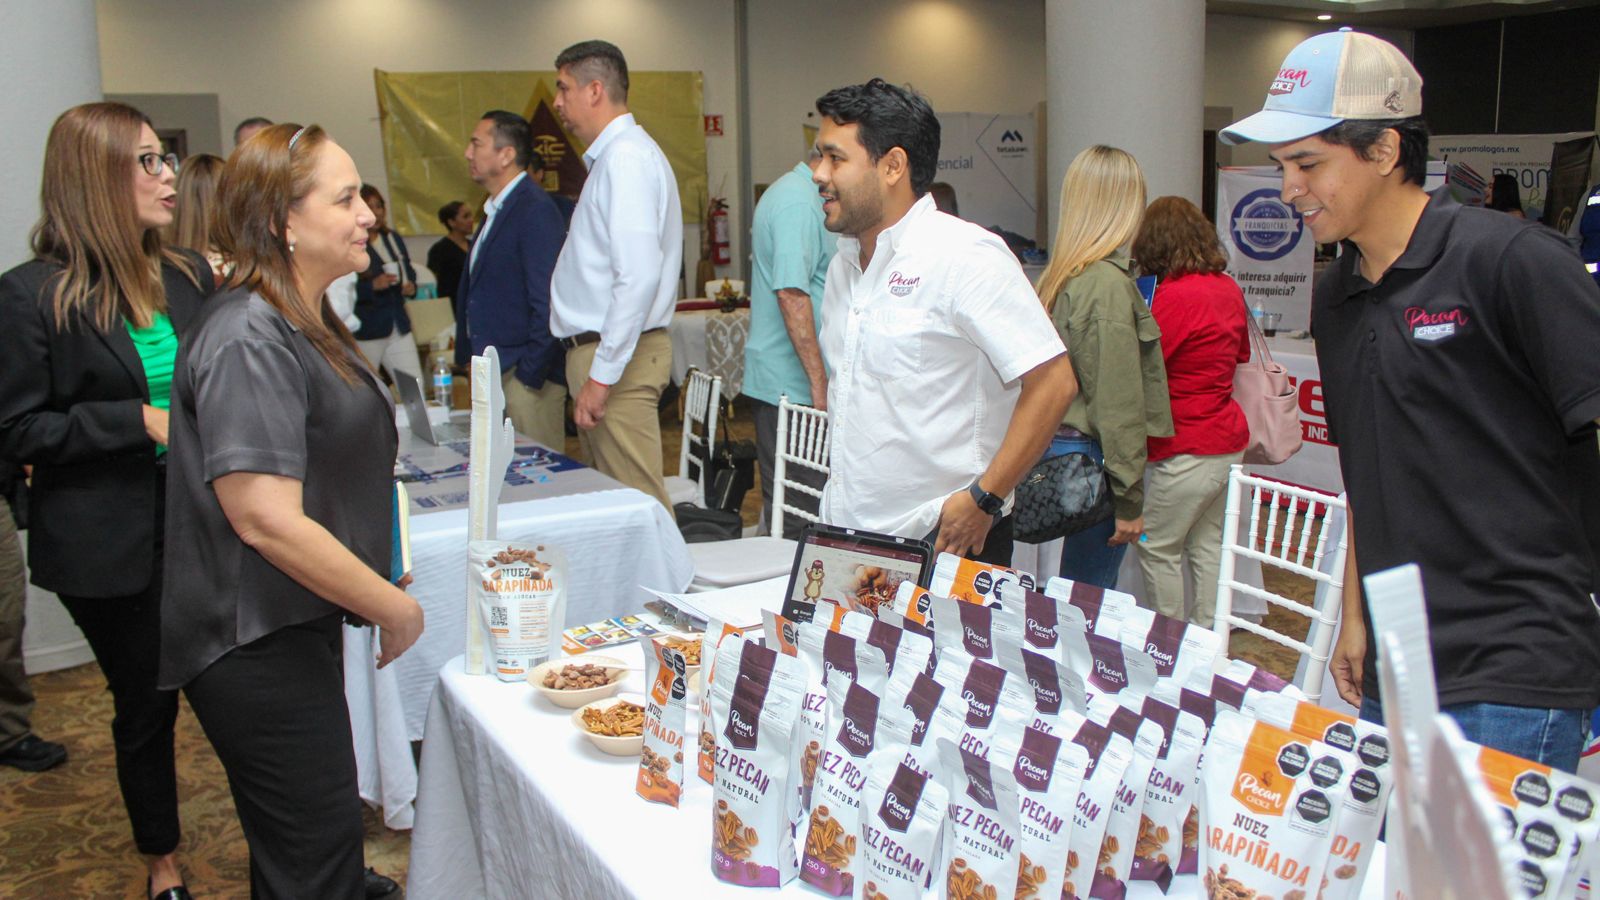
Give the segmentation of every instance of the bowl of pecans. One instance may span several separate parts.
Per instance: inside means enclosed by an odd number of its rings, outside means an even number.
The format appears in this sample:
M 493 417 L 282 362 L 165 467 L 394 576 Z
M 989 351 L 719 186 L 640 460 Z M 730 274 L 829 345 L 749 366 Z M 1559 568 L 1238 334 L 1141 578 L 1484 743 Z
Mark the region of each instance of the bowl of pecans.
M 556 658 L 533 667 L 528 676 L 529 683 L 553 704 L 562 708 L 575 709 L 616 694 L 629 670 L 627 664 L 615 658 L 585 654 L 581 656 Z
M 572 718 L 575 727 L 603 752 L 613 755 L 638 757 L 642 753 L 644 718 L 643 697 L 630 695 L 599 700 L 585 705 L 574 712 Z

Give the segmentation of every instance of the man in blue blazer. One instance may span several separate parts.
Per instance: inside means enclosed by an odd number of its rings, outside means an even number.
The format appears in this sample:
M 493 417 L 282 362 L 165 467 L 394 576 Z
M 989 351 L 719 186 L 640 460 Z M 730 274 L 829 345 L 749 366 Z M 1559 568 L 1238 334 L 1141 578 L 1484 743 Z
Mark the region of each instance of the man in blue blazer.
M 465 366 L 469 358 L 494 345 L 500 358 L 507 413 L 517 431 L 552 449 L 563 449 L 565 438 L 564 350 L 550 334 L 550 281 L 566 233 L 560 212 L 547 193 L 526 176 L 531 155 L 531 128 L 519 114 L 494 109 L 480 118 L 465 151 L 470 177 L 490 195 L 456 296 L 457 364 Z

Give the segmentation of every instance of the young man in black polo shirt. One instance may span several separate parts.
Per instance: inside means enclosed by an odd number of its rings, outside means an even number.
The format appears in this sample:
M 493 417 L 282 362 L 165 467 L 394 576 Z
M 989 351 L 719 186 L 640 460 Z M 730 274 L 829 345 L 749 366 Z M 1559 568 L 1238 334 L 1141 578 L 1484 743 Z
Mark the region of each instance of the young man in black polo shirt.
M 1223 141 L 1264 141 L 1283 170 L 1283 200 L 1294 204 L 1318 243 L 1343 242 L 1342 255 L 1315 285 L 1312 319 L 1331 435 L 1338 445 L 1353 523 L 1342 632 L 1333 656 L 1336 687 L 1367 719 L 1381 719 L 1369 618 L 1362 605 L 1359 576 L 1412 561 L 1422 569 L 1441 709 L 1456 719 L 1470 740 L 1571 771 L 1577 766 L 1591 712 L 1600 700 L 1600 615 L 1595 606 L 1600 535 L 1600 463 L 1594 425 L 1600 411 L 1600 292 L 1571 248 L 1548 229 L 1423 192 L 1428 132 L 1421 118 L 1421 78 L 1397 48 L 1371 36 L 1345 30 L 1311 37 L 1288 55 L 1262 110 L 1223 131 Z

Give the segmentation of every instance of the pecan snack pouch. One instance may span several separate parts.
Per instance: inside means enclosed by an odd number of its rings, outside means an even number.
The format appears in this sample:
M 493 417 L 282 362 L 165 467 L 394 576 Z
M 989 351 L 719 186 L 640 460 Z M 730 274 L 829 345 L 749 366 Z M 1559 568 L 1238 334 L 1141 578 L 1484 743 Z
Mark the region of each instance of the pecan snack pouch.
M 1109 696 L 1100 696 L 1091 703 L 1097 714 L 1107 716 L 1113 733 L 1129 741 L 1134 752 L 1114 796 L 1099 854 L 1098 870 L 1091 880 L 1090 896 L 1099 900 L 1122 900 L 1126 895 L 1145 804 L 1146 789 L 1162 743 L 1162 730 L 1157 723 L 1144 720 L 1140 712 L 1118 703 Z M 1144 699 L 1125 693 L 1123 699 L 1137 701 Z
M 686 665 L 683 654 L 666 643 L 666 638 L 645 636 L 639 640 L 644 650 L 646 694 L 643 746 L 636 783 L 636 792 L 644 799 L 677 807 L 681 797 L 684 769 L 684 734 L 687 698 Z
M 500 681 L 522 682 L 533 667 L 550 659 L 561 648 L 566 606 L 567 565 L 565 555 L 555 547 L 490 540 L 469 541 L 469 600 L 479 607 L 489 642 L 495 674 Z
M 1390 746 L 1387 730 L 1382 726 L 1281 694 L 1246 691 L 1243 711 L 1261 721 L 1311 739 L 1320 740 L 1354 757 L 1355 765 L 1330 852 L 1328 883 L 1322 892 L 1323 900 L 1347 900 L 1358 897 L 1387 811 L 1394 775 L 1390 765 Z
M 1045 595 L 1065 600 L 1083 613 L 1087 631 L 1104 634 L 1109 630 L 1110 636 L 1117 637 L 1121 622 L 1131 610 L 1137 608 L 1137 602 L 1131 594 L 1058 577 L 1051 577 L 1044 590 Z M 1107 620 L 1104 629 L 1100 623 L 1102 613 L 1106 614 Z
M 1090 709 L 1089 716 L 1069 740 L 1087 751 L 1088 763 L 1074 810 L 1062 896 L 1069 900 L 1087 896 L 1100 867 L 1110 860 L 1101 854 L 1120 848 L 1105 841 L 1108 821 L 1125 773 L 1133 758 L 1132 742 L 1112 731 L 1103 704 Z
M 870 757 L 866 785 L 861 798 L 862 822 L 859 845 L 860 862 L 855 894 L 856 900 L 921 900 L 935 870 L 946 816 L 948 791 L 928 773 L 901 761 L 897 748 L 888 747 Z
M 1059 734 L 1066 730 L 1076 730 L 1086 709 L 1085 698 L 1086 694 L 1083 679 L 1052 656 L 1037 652 L 1012 639 L 1000 637 L 995 640 L 996 656 L 994 661 L 1007 671 L 1009 678 L 1029 687 L 1034 703 L 1033 715 L 1030 724 L 1051 733 Z M 1063 725 L 1064 716 L 1069 724 Z
M 827 686 L 834 680 L 859 681 L 875 695 L 881 696 L 888 682 L 882 650 L 838 632 L 832 631 L 812 621 L 796 626 L 798 658 L 803 663 L 807 681 L 806 693 L 802 707 L 799 737 L 801 742 L 801 795 L 803 812 L 809 816 L 813 800 L 813 785 L 827 735 Z
M 1198 789 L 1198 762 L 1205 738 L 1205 726 L 1198 717 L 1154 696 L 1143 698 L 1138 710 L 1145 722 L 1161 728 L 1162 743 L 1145 782 L 1144 803 L 1135 840 L 1130 871 L 1133 880 L 1154 882 L 1166 893 L 1180 862 L 1183 850 L 1183 830 Z M 1137 698 L 1123 700 L 1127 706 Z
M 1263 895 L 1284 900 L 1312 900 L 1320 890 L 1343 801 L 1348 769 L 1341 751 L 1232 711 L 1220 711 L 1205 747 L 1201 766 L 1200 845 L 1199 866 L 1208 898 L 1255 898 Z
M 1600 788 L 1590 782 L 1553 769 L 1551 775 L 1557 798 L 1555 805 L 1558 814 L 1574 822 L 1574 836 L 1572 857 L 1557 896 L 1565 898 L 1570 897 L 1588 898 L 1597 860 L 1597 842 L 1600 838 L 1600 812 L 1595 799 L 1600 796 Z
M 793 824 L 799 813 L 799 745 L 795 739 L 806 686 L 805 673 L 799 661 L 740 636 L 725 638 L 717 652 L 717 665 L 723 674 L 712 685 L 714 717 L 719 726 L 713 787 L 713 825 L 712 862 L 718 880 L 749 887 L 779 887 L 793 879 L 798 871 Z
M 931 607 L 935 595 L 925 588 L 920 587 L 910 582 L 902 582 L 890 603 L 880 606 L 877 613 L 879 618 L 885 618 L 885 613 L 892 612 L 899 615 L 912 624 L 931 631 Z
M 1022 639 L 1022 617 L 1020 611 L 1007 610 L 993 606 L 982 606 L 948 597 L 935 596 L 932 601 L 931 615 L 936 649 L 941 654 L 952 648 L 978 659 L 993 659 L 995 638 L 1003 636 L 1019 643 Z
M 925 622 L 917 622 L 909 619 L 885 605 L 880 607 L 877 613 L 878 620 L 886 624 L 920 636 L 928 639 L 931 645 L 933 634 L 932 626 Z M 931 656 L 928 670 L 931 675 L 932 669 Z
M 1221 651 L 1221 638 L 1215 631 L 1139 607 L 1127 611 L 1123 619 L 1119 636 L 1123 643 L 1144 649 L 1155 663 L 1158 678 L 1172 680 L 1182 685 L 1193 671 L 1210 671 Z
M 944 739 L 938 745 L 940 764 L 939 779 L 948 792 L 948 818 L 944 833 L 944 874 L 939 895 L 942 900 L 1015 900 L 1019 873 L 1020 847 L 1019 801 L 1016 780 L 1010 770 Z
M 1021 610 L 1024 642 L 1029 648 L 1047 653 L 1052 656 L 1058 656 L 1059 630 L 1068 628 L 1080 631 L 1088 631 L 1089 627 L 1083 610 L 1073 605 L 1067 600 L 1024 588 L 1007 594 L 1008 601 L 1014 593 L 1020 595 L 1019 599 L 1011 603 L 1011 608 Z
M 943 733 L 955 732 L 958 748 L 986 759 L 995 736 L 1002 730 L 1018 728 L 1030 721 L 1034 704 L 1026 683 L 1020 679 L 1008 677 L 1006 670 L 988 661 L 975 659 L 955 647 L 941 654 L 934 678 L 945 687 L 935 714 L 936 727 Z
M 1018 871 L 1016 890 L 1017 900 L 1055 900 L 1062 895 L 1075 807 L 1089 762 L 1087 749 L 1060 736 L 1031 726 L 1015 732 L 1005 732 L 997 736 L 991 760 L 996 765 L 1010 769 L 1018 785 L 1019 810 Z
M 1005 598 L 1014 594 L 1020 599 L 1019 589 L 1036 589 L 1036 581 L 1031 574 L 1006 567 L 979 562 L 947 553 L 941 553 L 937 558 L 929 582 L 929 591 L 936 596 L 948 596 L 971 604 L 988 605 L 1003 603 Z
M 1560 892 L 1576 859 L 1578 820 L 1594 817 L 1593 785 L 1544 765 L 1486 747 L 1473 746 L 1474 758 L 1462 761 L 1479 772 L 1504 817 L 1517 855 L 1517 876 L 1528 898 L 1571 897 Z
M 1116 637 L 1068 628 L 1060 630 L 1060 659 L 1073 671 L 1082 677 L 1090 697 L 1101 694 L 1116 695 L 1127 689 L 1140 697 L 1147 695 L 1157 684 L 1157 669 L 1154 660 L 1143 649 L 1124 643 Z
M 697 756 L 698 775 L 709 784 L 713 780 L 715 756 L 715 730 L 711 704 L 711 687 L 716 674 L 716 652 L 723 639 L 731 635 L 743 634 L 741 630 L 715 619 L 708 621 L 701 638 L 702 675 L 698 701 L 700 714 Z
M 885 706 L 882 713 L 884 732 L 895 735 L 895 741 L 905 745 L 903 762 L 926 776 L 930 776 L 937 763 L 936 741 L 938 737 L 959 739 L 961 717 L 937 715 L 947 688 L 928 673 L 903 667 L 893 675 L 884 698 Z
M 888 666 L 888 677 L 892 680 L 900 669 L 909 667 L 916 671 L 933 672 L 933 642 L 930 637 L 898 627 L 886 621 L 854 612 L 845 614 L 840 629 L 847 635 L 882 650 Z
M 865 785 L 868 759 L 878 740 L 881 697 L 863 687 L 857 680 L 834 677 L 827 687 L 828 709 L 826 738 L 816 776 L 800 874 L 801 880 L 831 896 L 851 896 L 854 886 L 860 826 L 861 797 Z

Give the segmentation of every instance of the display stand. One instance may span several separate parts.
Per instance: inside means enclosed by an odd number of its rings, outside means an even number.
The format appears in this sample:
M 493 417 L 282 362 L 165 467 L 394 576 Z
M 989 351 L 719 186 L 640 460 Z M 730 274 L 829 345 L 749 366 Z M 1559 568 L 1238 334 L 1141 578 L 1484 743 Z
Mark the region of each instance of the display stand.
M 471 385 L 472 391 L 469 456 L 468 540 L 492 540 L 496 536 L 499 495 L 513 454 L 514 428 L 506 416 L 500 366 L 496 349 L 491 347 L 471 360 Z M 466 607 L 467 611 L 465 670 L 470 675 L 488 675 L 485 650 L 489 643 L 482 621 L 482 614 L 474 600 L 476 594 L 473 571 L 470 565 L 467 569 Z

